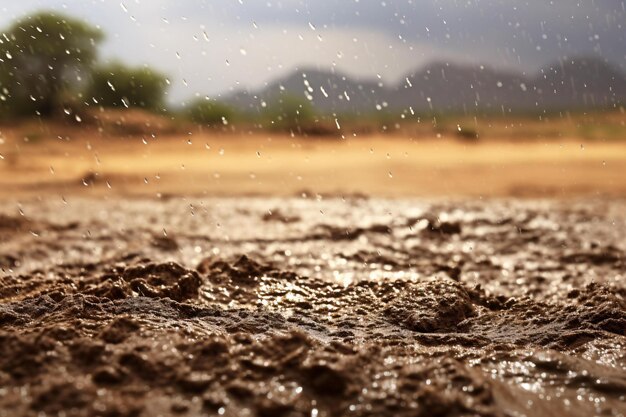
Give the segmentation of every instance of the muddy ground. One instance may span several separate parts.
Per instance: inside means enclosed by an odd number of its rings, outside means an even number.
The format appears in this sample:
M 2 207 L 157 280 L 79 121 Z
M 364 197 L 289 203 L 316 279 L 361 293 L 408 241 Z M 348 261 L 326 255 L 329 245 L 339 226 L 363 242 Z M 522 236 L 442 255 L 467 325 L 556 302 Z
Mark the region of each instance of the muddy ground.
M 159 199 L 155 200 L 52 198 L 24 202 L 3 201 L 0 214 L 0 416 L 394 416 L 622 416 L 626 414 L 626 200 L 599 200 L 594 202 L 393 200 L 304 196 L 287 199 Z

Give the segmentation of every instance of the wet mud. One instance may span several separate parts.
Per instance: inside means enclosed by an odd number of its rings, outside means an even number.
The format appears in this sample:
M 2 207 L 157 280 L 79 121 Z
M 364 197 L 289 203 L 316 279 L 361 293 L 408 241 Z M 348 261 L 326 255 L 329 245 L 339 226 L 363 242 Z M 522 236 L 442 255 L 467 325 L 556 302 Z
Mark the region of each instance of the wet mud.
M 105 200 L 61 199 L 3 202 L 0 206 L 0 416 L 541 416 L 622 416 L 626 415 L 626 202 L 619 200 L 590 202 L 385 200 L 312 196 L 306 198 Z

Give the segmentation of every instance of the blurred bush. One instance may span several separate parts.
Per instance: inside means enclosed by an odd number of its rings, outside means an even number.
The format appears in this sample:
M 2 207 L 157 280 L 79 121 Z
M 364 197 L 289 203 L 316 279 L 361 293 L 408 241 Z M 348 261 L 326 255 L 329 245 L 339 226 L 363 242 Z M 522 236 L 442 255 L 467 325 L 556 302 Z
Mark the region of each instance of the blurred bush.
M 97 47 L 103 38 L 103 34 L 99 29 L 79 20 L 54 12 L 42 12 L 22 18 L 5 30 L 0 41 L 0 116 L 10 117 L 34 115 L 48 116 L 61 111 L 68 97 L 78 96 L 90 74 L 94 62 L 97 56 Z
M 156 111 L 163 111 L 165 106 L 164 98 L 168 87 L 167 80 L 165 76 L 147 67 L 129 67 L 119 63 L 115 63 L 106 66 L 98 67 L 92 72 L 90 82 L 86 94 L 86 100 L 105 107 L 127 108 L 133 107 Z
M 479 139 L 479 135 L 478 131 L 472 128 L 466 127 L 458 127 L 457 131 L 456 132 L 457 137 L 461 139 L 461 140 L 470 141 L 478 141 Z
M 264 112 L 266 117 L 270 119 L 273 126 L 278 129 L 290 131 L 294 133 L 304 133 L 313 127 L 316 117 L 314 109 L 310 102 L 304 99 L 289 95 L 284 95 L 268 104 Z
M 185 111 L 185 116 L 193 122 L 214 127 L 224 125 L 232 121 L 235 116 L 235 111 L 229 106 L 214 100 L 204 99 L 199 99 L 190 104 Z

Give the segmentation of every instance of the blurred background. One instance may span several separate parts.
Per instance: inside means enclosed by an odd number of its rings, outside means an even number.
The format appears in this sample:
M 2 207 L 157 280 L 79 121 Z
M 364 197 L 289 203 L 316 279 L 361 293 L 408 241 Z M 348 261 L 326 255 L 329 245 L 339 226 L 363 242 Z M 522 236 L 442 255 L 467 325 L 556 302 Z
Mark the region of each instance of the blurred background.
M 84 194 L 109 195 L 326 195 L 522 197 L 626 196 L 626 7 L 624 1 L 555 2 L 533 3 L 515 0 L 335 2 L 325 0 L 307 1 L 87 1 L 27 0 L 0 5 L 0 195 Z

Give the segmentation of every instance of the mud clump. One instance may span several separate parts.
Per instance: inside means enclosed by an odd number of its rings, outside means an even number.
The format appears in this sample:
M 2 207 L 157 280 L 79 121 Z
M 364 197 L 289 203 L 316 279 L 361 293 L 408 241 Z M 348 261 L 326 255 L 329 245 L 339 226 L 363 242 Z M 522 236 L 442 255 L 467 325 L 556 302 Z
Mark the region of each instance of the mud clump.
M 262 219 L 265 222 L 278 222 L 287 224 L 299 222 L 301 220 L 299 216 L 293 215 L 289 215 L 285 214 L 279 209 L 275 209 L 267 211 L 267 213 L 263 214 Z
M 431 233 L 434 233 L 444 235 L 459 235 L 462 231 L 461 225 L 459 223 L 440 221 L 442 220 L 428 220 L 429 223 L 426 230 L 427 230 Z
M 179 246 L 177 242 L 173 237 L 167 236 L 154 236 L 151 241 L 151 245 L 157 249 L 163 250 L 163 251 L 167 252 L 171 251 L 175 251 L 179 249 Z
M 39 232 L 48 228 L 54 228 L 54 226 L 39 221 L 35 221 L 23 215 L 17 216 L 13 216 L 0 213 L 0 240 L 7 239 L 18 234 L 28 232 L 37 234 Z
M 469 295 L 465 289 L 458 283 L 446 280 L 438 280 L 408 286 L 397 299 L 393 300 L 383 312 L 385 317 L 392 323 L 401 325 L 413 331 L 425 333 L 437 333 L 456 332 L 460 331 L 461 323 L 468 318 L 474 316 L 475 312 Z
M 617 334 L 622 336 L 626 335 L 626 291 L 622 288 L 612 288 L 606 285 L 600 285 L 595 283 L 587 285 L 582 291 L 576 290 L 572 290 L 567 297 L 577 300 L 579 307 L 575 315 L 571 315 L 569 319 L 572 327 L 578 328 L 585 325 L 591 328 L 605 331 Z
M 31 222 L 26 219 L 22 217 L 16 217 L 0 214 L 0 233 L 5 233 L 14 232 L 26 229 L 30 226 Z
M 10 255 L 0 254 L 0 269 L 8 269 L 13 268 L 19 265 L 19 260 L 17 257 Z
M 131 335 L 135 333 L 140 329 L 140 325 L 132 319 L 125 317 L 121 317 L 116 319 L 100 333 L 100 337 L 107 343 L 117 344 L 122 342 Z
M 355 240 L 364 235 L 369 234 L 390 234 L 392 230 L 389 226 L 381 224 L 376 224 L 366 227 L 351 227 L 347 228 L 330 225 L 321 225 L 316 228 L 322 233 L 314 234 L 315 238 L 323 240 L 339 241 L 346 240 L 348 241 Z
M 223 284 L 228 283 L 246 286 L 256 286 L 264 276 L 272 276 L 283 279 L 293 278 L 294 274 L 276 269 L 272 264 L 261 263 L 254 260 L 245 255 L 239 255 L 230 260 L 224 260 L 207 258 L 198 265 L 197 269 L 200 273 L 208 276 L 208 280 L 214 284 Z
M 201 283 L 201 279 L 196 271 L 186 269 L 175 263 L 168 263 L 166 264 L 155 264 L 141 265 L 125 269 L 122 274 L 122 278 L 129 283 L 131 289 L 139 295 L 155 298 L 168 297 L 177 301 L 183 301 L 197 297 Z

